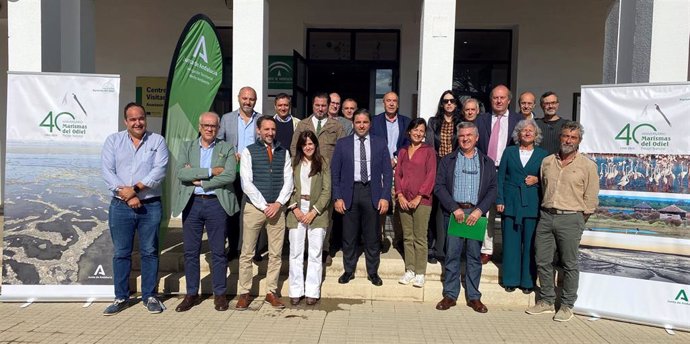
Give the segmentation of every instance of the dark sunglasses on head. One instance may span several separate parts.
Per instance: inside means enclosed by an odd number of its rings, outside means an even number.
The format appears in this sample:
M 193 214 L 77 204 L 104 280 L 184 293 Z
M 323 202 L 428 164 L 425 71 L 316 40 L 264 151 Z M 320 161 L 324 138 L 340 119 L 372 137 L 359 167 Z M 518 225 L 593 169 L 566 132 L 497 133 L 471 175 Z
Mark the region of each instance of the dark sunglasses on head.
M 443 98 L 442 103 L 449 104 L 456 104 L 456 99 L 452 98 L 454 99 L 444 99 Z

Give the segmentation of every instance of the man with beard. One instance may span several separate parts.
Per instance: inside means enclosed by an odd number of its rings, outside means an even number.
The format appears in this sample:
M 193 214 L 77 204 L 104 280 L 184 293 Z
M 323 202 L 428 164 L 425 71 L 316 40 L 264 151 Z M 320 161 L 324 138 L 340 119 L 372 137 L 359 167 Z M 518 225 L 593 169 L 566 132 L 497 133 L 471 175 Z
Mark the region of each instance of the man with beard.
M 568 121 L 562 126 L 559 152 L 545 158 L 542 163 L 540 179 L 542 183 L 543 193 L 539 222 L 535 234 L 536 265 L 540 284 L 539 301 L 525 311 L 529 314 L 555 313 L 556 295 L 554 285 L 554 268 L 552 263 L 556 252 L 564 272 L 560 308 L 553 319 L 560 322 L 569 321 L 573 316 L 572 309 L 577 297 L 579 273 L 578 268 L 578 249 L 585 224 L 598 205 L 599 182 L 596 164 L 578 151 L 584 132 L 583 127 L 578 122 Z
M 217 137 L 231 145 L 234 149 L 236 159 L 239 165 L 241 154 L 246 146 L 253 144 L 255 140 L 256 128 L 256 121 L 262 114 L 253 110 L 257 100 L 257 93 L 252 87 L 244 86 L 239 90 L 238 97 L 239 109 L 223 115 L 219 126 Z M 226 236 L 228 241 L 228 260 L 235 258 L 242 246 L 242 223 L 239 212 L 230 218 L 226 232 Z M 255 260 L 261 260 L 261 255 L 259 254 L 266 245 L 266 235 L 262 232 L 255 255 Z M 241 200 L 243 195 L 240 181 L 237 177 L 232 185 L 237 194 L 238 200 Z
M 544 113 L 544 117 L 536 120 L 538 127 L 541 129 L 543 138 L 540 147 L 544 148 L 550 154 L 554 154 L 558 152 L 560 147 L 560 140 L 561 128 L 567 121 L 557 115 L 559 104 L 558 97 L 553 91 L 547 91 L 540 98 L 540 105 L 542 108 Z

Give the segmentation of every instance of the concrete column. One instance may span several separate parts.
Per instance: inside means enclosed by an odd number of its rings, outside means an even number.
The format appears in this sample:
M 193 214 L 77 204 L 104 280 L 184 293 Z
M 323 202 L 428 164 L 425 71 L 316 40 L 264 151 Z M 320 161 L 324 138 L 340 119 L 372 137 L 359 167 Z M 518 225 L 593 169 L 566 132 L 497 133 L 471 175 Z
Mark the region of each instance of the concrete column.
M 94 0 L 24 0 L 8 2 L 8 22 L 9 70 L 14 71 L 72 72 L 91 73 L 95 72 L 94 45 Z
M 268 51 L 268 16 L 269 8 L 267 0 L 233 0 L 233 69 L 232 92 L 233 109 L 238 108 L 237 95 L 241 87 L 250 86 L 257 91 L 257 99 L 255 110 L 263 113 L 263 105 L 267 91 L 267 80 L 266 75 L 267 71 Z
M 605 28 L 603 84 L 684 81 L 688 79 L 690 32 L 690 3 L 686 0 L 616 0 L 610 9 Z
M 452 88 L 454 47 L 456 0 L 424 0 L 422 4 L 420 36 L 419 81 L 418 89 L 419 93 L 418 111 L 419 117 L 427 119 L 434 116 L 436 112 L 439 98 L 442 92 Z
M 690 78 L 688 73 L 690 49 L 690 2 L 686 0 L 655 0 L 654 5 L 651 38 L 651 48 L 649 74 L 649 82 L 657 82 L 688 81 Z

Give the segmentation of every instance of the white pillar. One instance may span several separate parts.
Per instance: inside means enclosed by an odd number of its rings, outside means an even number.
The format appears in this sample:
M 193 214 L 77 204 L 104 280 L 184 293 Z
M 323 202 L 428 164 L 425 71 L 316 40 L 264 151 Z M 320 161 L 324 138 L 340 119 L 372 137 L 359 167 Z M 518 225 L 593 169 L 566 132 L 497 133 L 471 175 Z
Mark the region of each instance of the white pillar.
M 424 0 L 422 4 L 420 44 L 419 73 L 419 83 L 418 87 L 419 93 L 418 111 L 419 117 L 427 119 L 434 116 L 436 112 L 439 98 L 444 91 L 452 88 L 455 23 L 456 0 Z
M 9 70 L 14 71 L 73 72 L 91 73 L 95 72 L 94 45 L 94 0 L 23 0 L 8 2 L 8 30 Z
M 41 30 L 42 15 L 41 8 L 41 1 L 37 0 L 29 1 L 7 2 L 8 20 L 8 70 L 13 71 L 42 71 L 42 47 L 40 43 L 42 35 Z
M 690 2 L 686 0 L 614 0 L 606 21 L 605 32 L 603 83 L 639 83 L 685 81 L 689 79 L 690 29 Z
M 255 110 L 263 113 L 263 105 L 267 91 L 267 80 L 266 76 L 268 55 L 268 0 L 233 0 L 233 65 L 232 96 L 233 108 L 238 108 L 237 95 L 241 87 L 250 86 L 257 91 L 257 99 Z
M 658 0 L 654 2 L 652 23 L 650 65 L 649 70 L 649 82 L 661 82 L 688 81 L 688 76 L 690 45 L 690 3 L 686 0 Z

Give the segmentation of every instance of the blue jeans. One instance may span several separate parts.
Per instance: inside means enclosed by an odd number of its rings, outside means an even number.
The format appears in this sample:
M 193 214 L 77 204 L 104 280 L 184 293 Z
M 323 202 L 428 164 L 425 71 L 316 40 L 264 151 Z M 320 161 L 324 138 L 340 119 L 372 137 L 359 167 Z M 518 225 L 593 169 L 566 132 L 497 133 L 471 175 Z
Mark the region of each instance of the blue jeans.
M 129 279 L 131 268 L 131 259 L 135 230 L 138 230 L 139 242 L 139 248 L 141 259 L 141 292 L 144 300 L 155 295 L 155 289 L 157 281 L 159 259 L 158 254 L 158 236 L 161 219 L 161 201 L 156 201 L 143 203 L 139 209 L 132 209 L 123 201 L 113 198 L 109 210 L 109 225 L 114 248 L 113 265 L 115 295 L 116 299 L 127 299 L 130 293 L 129 286 Z
M 480 258 L 482 242 L 480 241 L 448 235 L 446 239 L 445 278 L 443 285 L 443 295 L 457 301 L 460 292 L 461 258 L 464 250 L 466 253 L 466 266 L 465 283 L 467 300 L 479 300 L 482 294 L 478 291 L 481 276 L 482 266 Z M 444 220 L 445 228 L 448 228 L 449 218 L 450 214 L 444 212 Z

